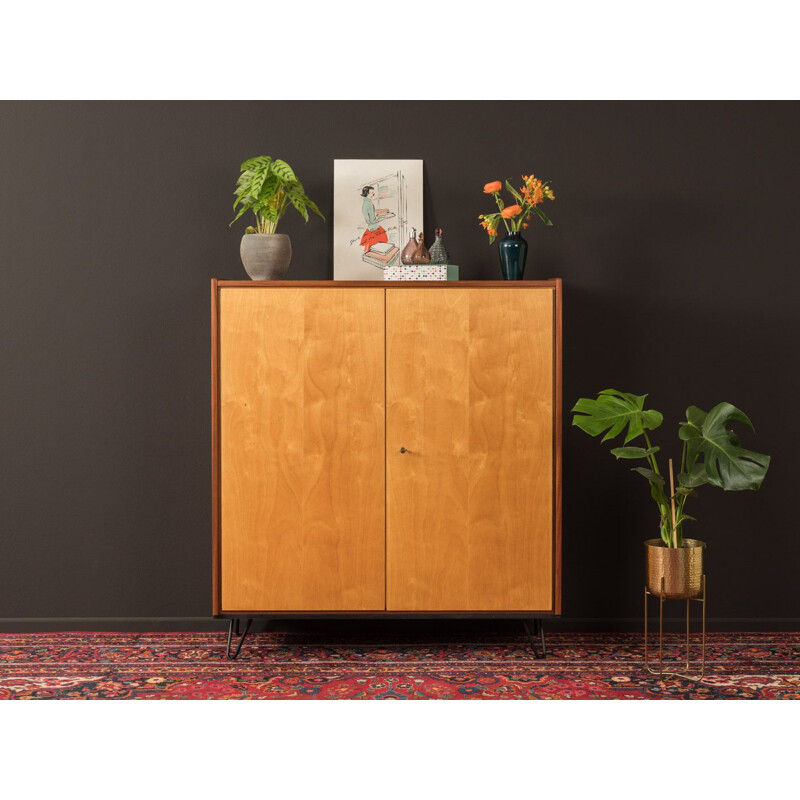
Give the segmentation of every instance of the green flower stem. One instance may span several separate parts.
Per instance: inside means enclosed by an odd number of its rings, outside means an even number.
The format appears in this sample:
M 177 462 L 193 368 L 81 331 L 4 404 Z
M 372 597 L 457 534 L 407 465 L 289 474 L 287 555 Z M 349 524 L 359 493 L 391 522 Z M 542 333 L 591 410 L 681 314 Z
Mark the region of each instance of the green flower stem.
M 502 212 L 505 207 L 503 202 L 500 196 L 498 191 L 494 195 L 496 202 L 498 208 L 500 212 L 500 219 L 502 219 L 508 234 L 512 232 L 512 231 L 508 223 L 507 219 L 502 216 Z

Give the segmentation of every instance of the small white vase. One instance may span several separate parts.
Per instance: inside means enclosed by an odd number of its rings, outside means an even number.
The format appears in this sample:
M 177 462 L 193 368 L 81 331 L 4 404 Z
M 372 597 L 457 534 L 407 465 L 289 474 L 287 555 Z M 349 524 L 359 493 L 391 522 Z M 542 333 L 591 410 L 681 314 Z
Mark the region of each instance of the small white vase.
M 250 278 L 254 280 L 277 280 L 283 277 L 290 265 L 292 254 L 291 242 L 289 236 L 284 234 L 260 234 L 255 233 L 243 235 L 240 246 L 240 255 L 245 269 Z

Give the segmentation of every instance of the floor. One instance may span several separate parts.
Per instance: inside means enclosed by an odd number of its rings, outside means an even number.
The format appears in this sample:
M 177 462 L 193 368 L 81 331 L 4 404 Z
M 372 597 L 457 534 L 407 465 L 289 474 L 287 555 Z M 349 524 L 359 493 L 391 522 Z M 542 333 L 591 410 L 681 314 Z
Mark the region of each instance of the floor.
M 800 633 L 708 633 L 705 674 L 702 680 L 652 676 L 645 669 L 642 633 L 549 633 L 547 658 L 537 659 L 520 628 L 514 625 L 484 627 L 320 625 L 316 623 L 277 633 L 259 632 L 249 634 L 236 662 L 225 658 L 226 633 L 167 633 L 77 632 L 0 634 L 0 699 L 800 699 Z M 681 658 L 685 639 L 679 634 L 666 635 L 666 658 Z M 691 675 L 699 677 L 699 637 L 692 653 Z

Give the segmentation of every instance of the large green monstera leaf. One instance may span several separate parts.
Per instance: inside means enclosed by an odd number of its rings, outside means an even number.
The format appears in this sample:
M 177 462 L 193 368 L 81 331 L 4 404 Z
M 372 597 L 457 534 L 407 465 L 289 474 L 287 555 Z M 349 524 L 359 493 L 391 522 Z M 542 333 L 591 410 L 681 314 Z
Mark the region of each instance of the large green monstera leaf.
M 624 445 L 641 435 L 645 429 L 650 430 L 657 428 L 662 423 L 663 417 L 660 412 L 653 410 L 644 410 L 644 402 L 647 395 L 640 396 L 611 389 L 607 389 L 600 392 L 597 399 L 580 398 L 572 410 L 574 414 L 572 424 L 577 426 L 593 437 L 605 432 L 602 441 L 606 441 L 617 436 L 627 428 L 624 440 Z M 621 453 L 616 457 L 631 458 L 644 457 L 645 451 L 641 448 L 619 448 L 629 452 Z
M 770 463 L 769 456 L 742 449 L 738 438 L 730 425 L 736 422 L 743 423 L 753 430 L 753 425 L 747 416 L 735 406 L 724 402 L 715 406 L 707 413 L 695 406 L 687 408 L 687 421 L 679 424 L 679 436 L 687 444 L 687 456 L 686 463 L 689 471 L 678 476 L 680 485 L 689 488 L 708 483 L 728 491 L 753 490 L 760 488 Z

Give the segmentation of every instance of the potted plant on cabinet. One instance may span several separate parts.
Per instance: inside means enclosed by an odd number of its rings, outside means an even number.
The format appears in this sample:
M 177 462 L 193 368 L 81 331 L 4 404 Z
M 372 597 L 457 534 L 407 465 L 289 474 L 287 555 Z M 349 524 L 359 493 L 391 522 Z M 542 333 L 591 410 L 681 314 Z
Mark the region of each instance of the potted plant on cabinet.
M 674 483 L 672 459 L 668 459 L 669 492 L 656 455 L 661 448 L 652 445 L 648 433 L 661 425 L 663 416 L 659 411 L 643 409 L 646 395 L 637 395 L 609 389 L 600 392 L 597 399 L 580 398 L 574 407 L 572 423 L 592 436 L 603 434 L 602 442 L 624 434 L 623 446 L 611 449 L 611 453 L 618 459 L 644 460 L 647 465 L 632 468 L 649 482 L 651 496 L 658 507 L 660 538 L 646 541 L 648 591 L 656 596 L 670 598 L 689 598 L 700 594 L 705 543 L 683 537 L 683 524 L 692 518 L 685 513 L 685 504 L 699 486 L 708 484 L 730 491 L 760 489 L 769 466 L 771 457 L 742 448 L 732 425 L 738 422 L 752 429 L 752 423 L 744 413 L 729 403 L 720 403 L 707 412 L 691 405 L 686 412 L 686 421 L 680 423 L 678 433 L 683 446 L 677 488 Z M 639 437 L 643 438 L 645 447 L 628 445 Z
M 240 253 L 244 267 L 250 277 L 255 280 L 272 280 L 281 278 L 288 269 L 292 254 L 291 242 L 287 234 L 276 234 L 278 224 L 290 206 L 294 207 L 307 223 L 310 210 L 325 220 L 316 204 L 307 196 L 302 184 L 291 167 L 285 161 L 267 156 L 258 156 L 247 160 L 240 166 L 241 172 L 234 193 L 236 197 L 233 208 L 237 213 L 230 226 L 248 211 L 252 211 L 256 220 L 256 227 L 248 226 L 241 241 Z

